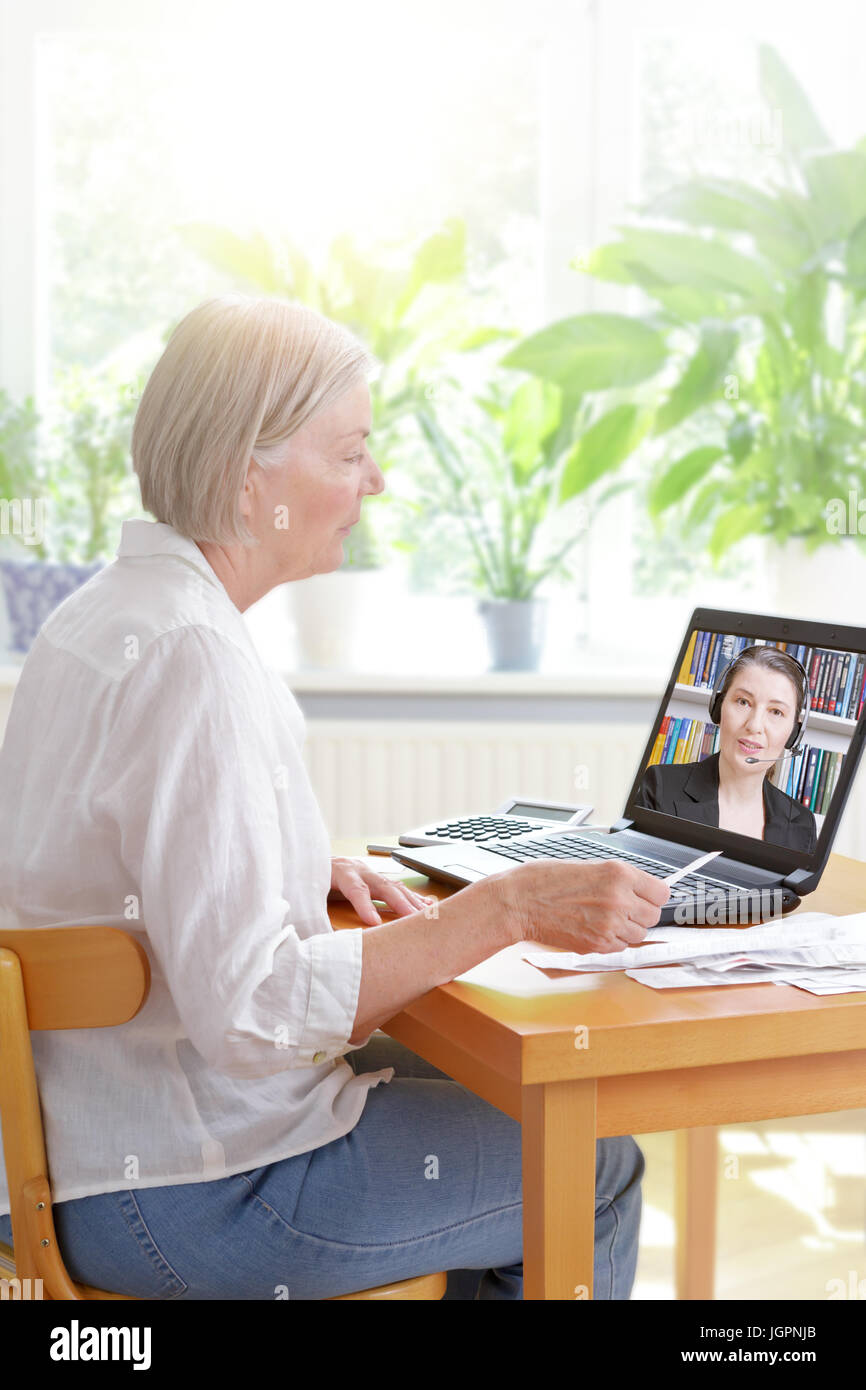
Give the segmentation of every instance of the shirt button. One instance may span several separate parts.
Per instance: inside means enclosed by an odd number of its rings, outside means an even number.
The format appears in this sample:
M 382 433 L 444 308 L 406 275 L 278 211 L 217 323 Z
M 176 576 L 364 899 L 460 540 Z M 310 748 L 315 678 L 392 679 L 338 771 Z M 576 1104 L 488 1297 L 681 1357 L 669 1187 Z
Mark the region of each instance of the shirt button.
M 317 1051 L 313 1057 L 313 1063 L 319 1063 L 325 1060 L 326 1055 L 324 1051 Z

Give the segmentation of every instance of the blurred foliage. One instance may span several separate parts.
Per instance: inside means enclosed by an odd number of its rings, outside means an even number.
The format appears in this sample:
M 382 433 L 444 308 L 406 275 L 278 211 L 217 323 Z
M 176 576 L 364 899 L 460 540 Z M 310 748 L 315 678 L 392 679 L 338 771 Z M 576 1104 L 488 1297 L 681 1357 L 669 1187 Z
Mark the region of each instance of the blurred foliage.
M 709 553 L 717 561 L 747 535 L 761 535 L 779 543 L 799 536 L 810 549 L 834 539 L 825 522 L 829 501 L 866 488 L 866 140 L 849 150 L 834 150 L 804 91 L 771 46 L 759 47 L 761 93 L 768 112 L 778 114 L 780 176 L 759 186 L 732 178 L 694 177 L 652 197 L 615 240 L 574 261 L 575 267 L 605 281 L 639 288 L 655 307 L 645 318 L 667 342 L 664 379 L 659 381 L 651 439 L 659 442 L 647 496 L 649 515 L 658 521 L 669 514 L 683 531 L 706 530 Z
M 334 239 L 321 266 L 316 266 L 292 241 L 258 232 L 244 238 L 222 227 L 190 223 L 180 229 L 186 242 L 243 289 L 303 303 L 348 328 L 373 353 L 379 372 L 370 383 L 372 414 L 371 445 L 379 467 L 386 473 L 397 463 L 406 464 L 418 449 L 412 426 L 429 392 L 431 372 L 446 351 L 470 351 L 502 337 L 507 331 L 478 324 L 479 311 L 467 287 L 466 227 L 462 219 L 454 218 L 410 248 L 384 245 L 362 252 L 349 235 Z M 382 560 L 381 528 L 371 522 L 370 506 L 402 506 L 399 496 L 365 500 L 360 520 L 346 542 L 344 569 L 376 567 Z M 409 549 L 414 542 L 404 537 L 400 548 Z
M 0 389 L 0 499 L 9 500 L 25 496 L 35 477 L 37 452 L 36 443 L 39 419 L 32 396 L 20 404 L 15 402 L 5 390 Z
M 117 542 L 116 533 L 123 518 L 140 509 L 138 485 L 130 463 L 131 432 L 137 405 L 137 394 L 130 383 L 110 373 L 96 373 L 76 366 L 57 375 L 57 408 L 53 415 L 48 492 L 52 505 L 51 545 L 54 558 L 82 563 L 113 559 Z
M 529 599 L 546 577 L 573 578 L 565 560 L 586 532 L 586 508 L 562 507 L 569 497 L 568 476 L 574 462 L 574 414 L 560 386 L 531 377 L 516 381 L 511 373 L 492 377 L 483 392 L 468 398 L 459 379 L 442 377 L 434 393 L 417 408 L 418 422 L 439 467 L 426 503 L 467 537 L 473 559 L 467 578 L 473 589 L 491 597 L 519 600 Z M 564 524 L 565 536 L 553 539 L 557 519 Z M 560 506 L 564 516 L 553 519 Z
M 73 368 L 58 373 L 56 399 L 49 428 L 43 428 L 30 399 L 16 408 L 5 394 L 0 395 L 0 499 L 40 499 L 47 512 L 43 541 L 26 547 L 33 557 L 51 562 L 84 564 L 113 558 L 120 521 L 139 508 L 138 487 L 129 462 L 131 429 L 137 401 L 131 384 L 112 375 Z

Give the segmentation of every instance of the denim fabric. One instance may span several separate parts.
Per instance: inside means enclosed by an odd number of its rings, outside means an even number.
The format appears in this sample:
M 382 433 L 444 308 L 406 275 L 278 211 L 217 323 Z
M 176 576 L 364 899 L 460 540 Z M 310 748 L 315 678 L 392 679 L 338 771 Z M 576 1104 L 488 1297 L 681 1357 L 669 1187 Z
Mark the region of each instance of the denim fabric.
M 366 1046 L 345 1056 L 356 1073 L 394 1065 L 395 1078 L 370 1090 L 360 1121 L 348 1134 L 317 1149 L 230 1177 L 204 1182 L 112 1192 L 61 1203 L 54 1206 L 56 1229 L 67 1268 L 74 1281 L 155 1300 L 318 1300 L 438 1270 L 449 1270 L 448 1299 L 522 1299 L 521 1133 L 519 1124 L 387 1036 L 376 1032 Z M 597 1141 L 594 1299 L 629 1299 L 636 1269 L 644 1158 L 631 1136 Z M 0 1239 L 12 1240 L 8 1215 L 0 1218 Z

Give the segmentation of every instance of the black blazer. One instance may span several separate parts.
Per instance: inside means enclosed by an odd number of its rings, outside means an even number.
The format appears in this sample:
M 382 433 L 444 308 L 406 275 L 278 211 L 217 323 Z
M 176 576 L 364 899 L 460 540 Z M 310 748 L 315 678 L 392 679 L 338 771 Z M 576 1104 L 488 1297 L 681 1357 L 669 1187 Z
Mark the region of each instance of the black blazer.
M 646 769 L 636 796 L 636 803 L 648 809 L 713 826 L 719 825 L 719 754 L 715 753 L 696 763 L 652 765 Z M 815 852 L 817 845 L 816 823 L 811 810 L 776 787 L 765 777 L 763 788 L 765 818 L 764 841 L 811 854 Z

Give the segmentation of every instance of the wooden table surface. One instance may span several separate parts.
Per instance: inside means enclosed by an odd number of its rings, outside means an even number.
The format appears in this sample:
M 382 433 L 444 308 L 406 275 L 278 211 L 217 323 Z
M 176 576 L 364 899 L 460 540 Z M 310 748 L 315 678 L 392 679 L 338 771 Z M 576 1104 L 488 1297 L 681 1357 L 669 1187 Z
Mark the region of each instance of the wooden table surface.
M 524 1298 L 591 1297 L 595 1137 L 677 1130 L 866 1106 L 866 993 L 820 997 L 790 986 L 762 984 L 655 991 L 617 971 L 573 976 L 573 990 L 525 998 L 456 980 L 420 996 L 382 1029 L 523 1124 L 524 1176 Z M 866 909 L 866 863 L 832 855 L 818 891 L 806 898 L 797 911 L 822 911 L 841 915 Z M 360 925 L 352 906 L 333 903 L 328 908 L 334 928 Z M 420 875 L 410 881 L 418 891 L 444 899 L 456 890 Z M 334 841 L 333 854 L 363 854 L 366 842 Z M 395 838 L 369 836 L 369 842 L 396 844 Z M 579 1044 L 575 1029 L 587 1030 Z

